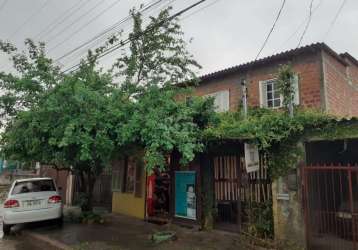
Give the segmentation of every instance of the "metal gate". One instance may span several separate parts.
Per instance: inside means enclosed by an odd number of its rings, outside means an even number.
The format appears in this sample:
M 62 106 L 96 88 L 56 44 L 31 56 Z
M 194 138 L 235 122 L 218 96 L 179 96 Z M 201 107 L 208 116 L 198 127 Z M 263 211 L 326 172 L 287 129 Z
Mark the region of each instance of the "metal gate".
M 253 212 L 253 205 L 265 203 L 271 199 L 271 182 L 268 177 L 266 164 L 264 157 L 260 157 L 260 166 L 259 170 L 255 172 L 247 173 L 244 162 L 244 157 L 239 155 L 222 155 L 213 157 L 214 177 L 214 182 L 215 200 L 217 207 L 217 216 L 215 225 L 218 228 L 231 231 L 247 230 L 252 220 Z
M 358 165 L 354 166 L 330 166 L 324 165 L 322 166 L 307 166 L 303 168 L 304 192 L 304 204 L 307 245 L 309 250 L 358 250 Z
M 214 179 L 215 201 L 217 205 L 218 214 L 216 220 L 216 227 L 233 231 L 238 231 L 240 223 L 240 197 L 239 193 L 240 181 L 240 157 L 234 155 L 232 156 L 228 155 L 226 156 L 218 156 L 213 158 L 214 175 Z

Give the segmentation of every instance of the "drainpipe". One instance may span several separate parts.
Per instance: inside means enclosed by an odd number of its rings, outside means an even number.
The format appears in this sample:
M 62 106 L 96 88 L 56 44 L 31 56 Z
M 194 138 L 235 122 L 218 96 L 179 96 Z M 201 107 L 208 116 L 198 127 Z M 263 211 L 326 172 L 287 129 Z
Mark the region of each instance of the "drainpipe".
M 244 118 L 248 117 L 247 116 L 248 109 L 247 104 L 247 91 L 246 80 L 244 79 L 241 80 L 242 91 L 243 95 L 242 94 L 243 110 Z

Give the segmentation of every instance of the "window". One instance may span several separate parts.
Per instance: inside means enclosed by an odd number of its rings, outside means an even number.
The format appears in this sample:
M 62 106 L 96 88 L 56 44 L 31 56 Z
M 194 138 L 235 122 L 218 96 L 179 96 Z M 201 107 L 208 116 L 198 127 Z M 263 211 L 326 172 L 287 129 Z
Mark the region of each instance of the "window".
M 17 182 L 14 187 L 12 193 L 13 195 L 26 193 L 41 192 L 56 191 L 55 184 L 54 186 L 53 180 L 36 180 L 32 181 L 29 181 Z
M 206 97 L 214 97 L 214 103 L 215 111 L 218 112 L 224 112 L 229 111 L 229 90 L 223 90 L 225 91 L 220 91 L 210 94 L 206 95 Z
M 143 179 L 143 173 L 144 167 L 143 160 L 135 157 L 126 157 L 126 158 L 115 163 L 113 165 L 112 187 L 114 191 L 120 191 L 123 193 L 130 193 L 137 197 L 142 197 L 143 191 L 142 185 Z
M 282 107 L 283 103 L 283 97 L 280 93 L 278 88 L 278 84 L 276 79 L 272 79 L 268 80 L 259 82 L 260 94 L 260 105 L 261 107 L 272 108 L 278 108 Z M 295 90 L 294 103 L 294 104 L 298 105 L 299 103 L 299 94 L 298 79 L 297 74 L 294 78 L 294 82 L 293 82 Z
M 125 165 L 125 173 L 124 188 L 123 192 L 128 193 L 132 193 L 134 192 L 135 184 L 135 177 L 136 177 L 135 173 L 136 171 L 135 162 L 132 157 L 128 157 L 126 160 Z

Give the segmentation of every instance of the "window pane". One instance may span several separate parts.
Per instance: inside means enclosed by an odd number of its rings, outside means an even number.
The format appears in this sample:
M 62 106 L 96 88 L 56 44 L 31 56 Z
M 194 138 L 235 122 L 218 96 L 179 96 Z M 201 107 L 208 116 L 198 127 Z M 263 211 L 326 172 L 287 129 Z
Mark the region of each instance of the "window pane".
M 281 105 L 281 100 L 279 99 L 275 99 L 274 102 L 274 107 L 280 107 Z
M 27 181 L 16 183 L 12 192 L 12 194 L 32 193 L 33 192 L 41 192 L 56 191 L 54 184 L 52 180 L 38 180 L 36 181 Z
M 273 99 L 273 96 L 272 92 L 268 92 L 267 95 L 267 99 L 269 100 Z
M 279 99 L 280 97 L 280 93 L 277 91 L 274 92 L 274 97 L 275 99 Z
M 272 100 L 268 100 L 267 105 L 269 107 L 273 107 L 273 101 Z
M 127 163 L 127 167 L 125 189 L 124 191 L 128 193 L 132 193 L 134 192 L 135 180 L 135 161 L 131 158 L 129 158 Z
M 272 89 L 272 85 L 273 84 L 269 83 L 267 85 L 267 91 L 271 91 Z

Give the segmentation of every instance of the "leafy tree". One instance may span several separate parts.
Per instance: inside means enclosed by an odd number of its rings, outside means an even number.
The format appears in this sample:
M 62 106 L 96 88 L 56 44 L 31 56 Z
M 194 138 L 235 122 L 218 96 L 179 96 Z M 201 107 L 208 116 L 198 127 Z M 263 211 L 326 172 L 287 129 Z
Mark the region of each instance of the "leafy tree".
M 87 199 L 83 208 L 89 211 L 92 207 L 92 192 L 97 177 L 110 162 L 113 157 L 117 157 L 124 154 L 124 149 L 132 145 L 138 145 L 145 150 L 146 167 L 149 171 L 157 166 L 164 168 L 165 156 L 176 150 L 181 154 L 181 163 L 185 164 L 194 158 L 195 153 L 202 151 L 204 147 L 201 138 L 202 129 L 213 121 L 213 101 L 209 99 L 192 98 L 191 102 L 186 102 L 182 95 L 190 93 L 184 88 L 176 87 L 176 83 L 195 78 L 193 69 L 198 65 L 186 50 L 184 41 L 177 20 L 169 18 L 169 9 L 165 9 L 155 18 L 151 18 L 150 24 L 143 29 L 141 15 L 132 10 L 134 25 L 130 41 L 130 50 L 122 55 L 109 73 L 96 69 L 99 55 L 118 38 L 114 38 L 105 45 L 97 49 L 95 53 L 89 52 L 87 60 L 83 61 L 76 72 L 61 76 L 59 69 L 45 56 L 43 43 L 37 46 L 30 40 L 25 40 L 28 47 L 28 54 L 16 54 L 16 48 L 9 44 L 2 43 L 3 50 L 13 55 L 14 66 L 19 71 L 16 75 L 1 73 L 2 87 L 5 93 L 0 101 L 4 112 L 9 118 L 1 140 L 2 147 L 6 157 L 26 161 L 37 161 L 57 167 L 69 169 L 77 174 L 84 184 L 83 189 Z M 114 84 L 113 76 L 118 77 L 121 84 Z
M 118 58 L 113 68 L 115 74 L 123 79 L 122 89 L 123 87 L 127 93 L 135 93 L 153 85 L 162 87 L 183 82 L 190 82 L 196 79 L 195 70 L 201 67 L 194 59 L 192 55 L 186 50 L 187 44 L 183 37 L 183 33 L 177 19 L 172 19 L 170 15 L 171 7 L 161 11 L 157 17 L 150 17 L 150 23 L 146 26 L 143 25 L 143 20 L 141 14 L 134 9 L 131 12 L 133 23 L 133 29 L 129 36 L 129 51 L 123 48 L 121 57 Z M 114 37 L 112 41 L 120 38 Z M 124 44 L 125 40 L 120 42 Z
M 83 64 L 77 72 L 64 77 L 62 81 L 50 91 L 37 103 L 27 110 L 18 112 L 17 117 L 8 126 L 2 138 L 3 149 L 6 155 L 23 160 L 34 160 L 60 168 L 70 169 L 80 177 L 83 184 L 82 191 L 87 194 L 87 201 L 83 207 L 86 211 L 92 208 L 92 196 L 95 180 L 109 164 L 115 145 L 115 129 L 116 123 L 112 115 L 117 111 L 112 109 L 112 80 L 110 76 L 94 70 L 94 64 Z
M 57 85 L 61 78 L 60 69 L 56 66 L 54 64 L 52 60 L 46 57 L 45 52 L 45 46 L 43 43 L 35 44 L 31 39 L 25 40 L 26 52 L 18 52 L 18 50 L 15 46 L 8 42 L 0 41 L 0 51 L 7 54 L 12 62 L 14 71 L 11 73 L 0 72 L 0 87 L 1 91 L 0 100 L 0 115 L 3 122 L 14 117 L 19 111 L 28 109 L 38 102 L 43 94 Z

